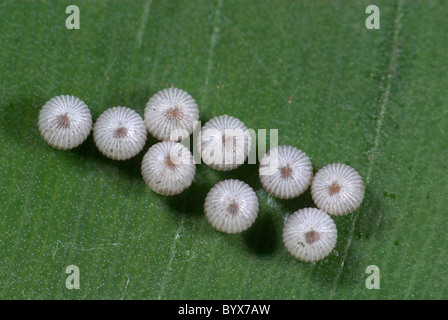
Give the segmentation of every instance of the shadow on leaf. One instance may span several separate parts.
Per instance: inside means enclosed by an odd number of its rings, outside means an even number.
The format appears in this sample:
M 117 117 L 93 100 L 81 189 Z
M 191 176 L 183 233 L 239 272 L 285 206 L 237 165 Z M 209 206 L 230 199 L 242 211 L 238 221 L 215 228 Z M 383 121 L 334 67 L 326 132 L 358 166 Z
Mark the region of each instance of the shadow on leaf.
M 365 271 L 368 265 L 361 265 L 359 257 L 361 255 L 359 245 L 364 239 L 369 239 L 373 237 L 377 237 L 382 229 L 382 217 L 384 213 L 383 203 L 376 193 L 367 188 L 364 201 L 360 208 L 347 216 L 333 217 L 338 229 L 338 238 L 336 246 L 332 253 L 328 257 L 321 261 L 317 262 L 315 267 L 312 272 L 313 277 L 322 282 L 329 285 L 340 286 L 351 286 L 365 280 L 366 275 Z M 371 264 L 376 264 L 373 260 Z M 377 264 L 381 263 L 378 260 Z
M 249 250 L 254 253 L 258 255 L 268 255 L 273 253 L 280 247 L 281 243 L 281 235 L 278 231 L 278 224 L 275 220 L 272 212 L 262 212 L 257 218 L 255 222 L 248 230 L 243 233 L 243 238 Z

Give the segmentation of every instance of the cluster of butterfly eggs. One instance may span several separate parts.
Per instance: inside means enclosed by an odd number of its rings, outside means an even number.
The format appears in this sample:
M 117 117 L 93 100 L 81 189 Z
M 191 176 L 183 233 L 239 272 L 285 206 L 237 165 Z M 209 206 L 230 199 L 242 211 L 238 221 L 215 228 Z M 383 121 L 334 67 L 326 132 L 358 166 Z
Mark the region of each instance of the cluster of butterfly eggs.
M 45 104 L 40 111 L 38 123 L 42 137 L 52 147 L 63 150 L 75 148 L 85 141 L 93 128 L 94 141 L 100 152 L 107 157 L 116 160 L 125 160 L 136 156 L 145 146 L 148 131 L 161 142 L 154 144 L 143 157 L 141 170 L 144 181 L 154 192 L 164 195 L 177 195 L 192 184 L 196 170 L 191 151 L 178 142 L 190 136 L 194 130 L 199 118 L 198 106 L 192 96 L 180 89 L 169 88 L 160 91 L 150 98 L 145 108 L 144 119 L 132 109 L 120 106 L 110 108 L 103 112 L 94 124 L 88 106 L 78 98 L 66 95 L 54 97 Z M 314 177 L 311 161 L 304 152 L 292 146 L 277 146 L 268 151 L 260 161 L 259 174 L 261 183 L 270 195 L 283 199 L 296 198 L 311 186 L 311 194 L 317 208 L 304 208 L 293 213 L 286 221 L 283 231 L 283 241 L 287 250 L 297 259 L 308 262 L 317 261 L 327 256 L 335 247 L 337 236 L 336 225 L 329 215 L 345 215 L 354 211 L 360 204 L 364 195 L 364 184 L 356 170 L 344 164 L 336 163 L 321 168 Z M 239 180 L 229 179 L 217 183 L 207 194 L 204 206 L 206 219 L 216 229 L 225 233 L 237 233 L 247 230 L 256 220 L 259 206 L 256 194 L 248 184 Z M 250 149 L 251 137 L 245 124 L 234 117 L 223 115 L 211 119 L 203 127 L 197 143 L 202 160 L 212 168 L 222 171 L 232 170 L 244 163 Z

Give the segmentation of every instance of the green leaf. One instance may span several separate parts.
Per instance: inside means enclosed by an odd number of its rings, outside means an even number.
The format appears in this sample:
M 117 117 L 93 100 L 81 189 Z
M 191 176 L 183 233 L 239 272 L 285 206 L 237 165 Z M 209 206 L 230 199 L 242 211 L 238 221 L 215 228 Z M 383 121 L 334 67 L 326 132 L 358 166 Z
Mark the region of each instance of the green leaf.
M 447 1 L 375 1 L 381 12 L 380 30 L 368 30 L 365 26 L 367 1 L 258 1 L 228 0 L 154 1 L 3 1 L 0 5 L 0 180 L 0 299 L 447 299 L 447 273 L 448 124 L 448 86 Z M 130 161 L 118 162 L 107 159 L 96 149 L 91 135 L 83 145 L 70 151 L 54 150 L 43 141 L 36 126 L 40 107 L 53 96 L 71 93 L 87 103 L 95 119 L 109 106 L 127 106 L 142 114 L 146 103 L 155 92 L 172 85 L 188 91 L 198 102 L 202 124 L 214 116 L 230 114 L 254 129 L 278 129 L 279 143 L 293 145 L 308 153 L 316 170 L 332 162 L 343 162 L 357 169 L 365 181 L 366 195 L 361 207 L 349 216 L 335 218 L 339 236 L 335 250 L 324 260 L 310 264 L 297 261 L 285 250 L 281 237 L 284 220 L 294 211 L 313 204 L 309 191 L 295 200 L 278 200 L 266 194 L 258 180 L 258 166 L 246 164 L 232 172 L 218 172 L 200 163 L 193 185 L 179 196 L 166 197 L 155 194 L 145 185 L 139 170 L 144 152 Z M 255 224 L 243 234 L 229 235 L 214 231 L 204 217 L 203 204 L 207 192 L 216 182 L 233 177 L 249 183 L 259 196 L 260 212 Z M 73 3 L 80 8 L 80 29 L 67 30 L 65 8 Z M 80 290 L 65 287 L 68 265 L 78 265 L 80 272 Z M 366 289 L 367 267 L 375 264 L 380 270 L 380 289 Z M 144 151 L 157 141 L 150 137 Z

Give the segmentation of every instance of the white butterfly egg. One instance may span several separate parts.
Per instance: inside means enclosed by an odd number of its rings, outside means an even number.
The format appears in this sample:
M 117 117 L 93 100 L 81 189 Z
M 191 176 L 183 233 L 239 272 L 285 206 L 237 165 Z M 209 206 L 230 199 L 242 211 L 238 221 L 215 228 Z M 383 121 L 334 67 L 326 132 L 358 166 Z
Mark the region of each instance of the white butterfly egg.
M 146 142 L 147 136 L 147 132 L 142 117 L 136 112 L 130 108 L 118 106 L 108 109 L 102 113 L 96 122 L 93 129 L 93 133 L 95 144 L 103 155 L 114 160 L 127 160 L 137 155 L 143 148 Z
M 215 169 L 221 171 L 226 171 L 234 169 L 243 164 L 247 157 L 251 144 L 251 138 L 250 133 L 244 123 L 238 119 L 231 116 L 223 115 L 211 119 L 204 125 L 197 143 L 202 159 L 206 164 Z
M 258 214 L 259 205 L 257 196 L 251 187 L 247 184 L 241 181 L 233 179 L 229 179 L 217 183 L 209 192 L 206 197 L 204 208 L 206 217 L 210 224 L 217 230 L 226 233 L 239 233 L 249 228 L 254 222 Z
M 336 245 L 337 237 L 337 231 L 335 223 L 329 215 L 321 210 L 314 208 L 304 208 L 293 213 L 287 220 L 284 226 L 282 238 L 286 249 L 298 260 L 306 262 L 312 262 L 320 260 L 329 255 Z
M 260 161 L 260 165 L 259 172 L 260 180 L 264 188 L 273 196 L 283 199 L 288 199 L 298 197 L 310 186 L 313 175 L 313 171 L 311 162 L 307 155 L 302 151 L 292 146 L 279 146 L 271 149 Z
M 150 133 L 159 140 L 170 141 L 179 141 L 189 136 L 194 130 L 198 122 L 199 116 L 199 109 L 193 97 L 185 91 L 177 88 L 168 88 L 158 92 L 151 97 L 146 106 L 144 116 L 145 125 Z
M 316 173 L 311 186 L 311 195 L 316 206 L 329 214 L 339 216 L 345 215 L 350 213 L 357 209 L 363 200 L 365 190 L 363 180 L 357 171 L 351 167 L 347 165 L 339 163 L 334 163 L 325 166 Z
M 185 146 L 180 143 L 171 141 L 163 141 L 153 145 L 144 156 L 141 166 L 142 175 L 147 185 L 155 192 L 164 195 L 175 195 L 180 193 L 191 185 L 195 175 L 196 169 L 191 152 Z
M 85 141 L 89 134 L 92 128 L 92 115 L 87 105 L 77 97 L 66 95 L 57 96 L 46 102 L 40 111 L 38 121 L 39 130 L 44 140 L 51 146 L 57 149 L 64 150 L 75 148 Z

